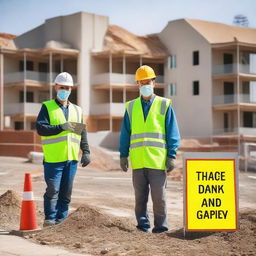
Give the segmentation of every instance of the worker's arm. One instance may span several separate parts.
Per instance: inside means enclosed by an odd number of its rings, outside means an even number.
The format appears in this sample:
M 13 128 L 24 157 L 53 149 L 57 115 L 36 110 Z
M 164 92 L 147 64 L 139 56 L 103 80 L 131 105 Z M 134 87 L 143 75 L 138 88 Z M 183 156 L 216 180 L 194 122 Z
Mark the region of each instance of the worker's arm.
M 128 157 L 129 155 L 130 142 L 131 130 L 129 117 L 127 112 L 126 110 L 122 123 L 122 125 L 120 137 L 120 148 L 119 146 L 120 157 Z
M 180 144 L 180 137 L 179 130 L 177 122 L 174 111 L 170 105 L 169 108 L 167 110 L 165 122 L 166 134 L 167 152 L 167 156 L 175 159 L 176 157 L 176 152 Z
M 89 143 L 88 145 L 87 134 L 86 127 L 85 127 L 82 132 L 81 134 L 81 138 L 80 147 L 83 153 L 86 154 L 90 154 Z
M 42 136 L 49 136 L 56 135 L 62 132 L 63 130 L 60 125 L 50 125 L 50 120 L 48 112 L 46 106 L 43 104 L 37 118 L 36 124 L 36 128 L 39 135 Z

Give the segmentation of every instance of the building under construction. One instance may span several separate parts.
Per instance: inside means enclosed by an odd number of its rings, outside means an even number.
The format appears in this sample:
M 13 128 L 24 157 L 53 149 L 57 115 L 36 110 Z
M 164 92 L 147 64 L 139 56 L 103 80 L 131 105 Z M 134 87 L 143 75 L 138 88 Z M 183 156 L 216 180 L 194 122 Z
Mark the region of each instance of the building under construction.
M 142 64 L 150 65 L 157 74 L 155 93 L 172 99 L 182 138 L 208 138 L 219 135 L 227 135 L 247 137 L 254 140 L 256 132 L 256 29 L 231 26 L 223 24 L 197 20 L 185 19 L 170 21 L 162 31 L 157 34 L 137 36 L 118 26 L 110 25 L 108 17 L 82 12 L 70 15 L 55 17 L 47 20 L 40 26 L 17 37 L 6 34 L 0 34 L 0 87 L 1 91 L 0 104 L 0 129 L 31 130 L 35 129 L 35 123 L 37 115 L 41 107 L 41 103 L 54 97 L 53 82 L 58 73 L 64 71 L 68 72 L 74 77 L 75 87 L 70 97 L 71 102 L 77 103 L 83 110 L 89 134 L 95 144 L 116 148 L 118 144 L 118 137 L 125 108 L 124 103 L 139 96 L 138 89 L 134 80 L 135 71 Z

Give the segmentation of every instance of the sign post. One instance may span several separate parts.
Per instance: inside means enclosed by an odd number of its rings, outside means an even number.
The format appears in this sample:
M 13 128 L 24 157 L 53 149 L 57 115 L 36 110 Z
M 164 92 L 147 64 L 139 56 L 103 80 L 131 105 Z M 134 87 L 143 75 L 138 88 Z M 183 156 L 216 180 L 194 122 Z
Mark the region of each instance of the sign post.
M 206 152 L 202 153 L 194 152 L 192 153 L 184 153 L 183 157 L 184 197 L 184 232 L 195 231 L 238 231 L 238 177 L 237 173 L 238 165 L 236 153 L 226 153 Z

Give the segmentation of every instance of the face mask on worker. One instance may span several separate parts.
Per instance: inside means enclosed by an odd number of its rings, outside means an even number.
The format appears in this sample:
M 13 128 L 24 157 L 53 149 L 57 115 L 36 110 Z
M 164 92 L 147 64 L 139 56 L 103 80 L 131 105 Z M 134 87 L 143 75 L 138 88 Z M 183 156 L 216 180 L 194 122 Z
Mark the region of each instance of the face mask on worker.
M 148 97 L 152 95 L 153 93 L 153 86 L 149 84 L 147 85 L 143 85 L 145 86 L 140 87 L 140 94 L 145 97 Z
M 58 100 L 59 99 L 62 101 L 66 101 L 68 98 L 71 92 L 72 91 L 64 90 L 58 90 L 57 93 Z

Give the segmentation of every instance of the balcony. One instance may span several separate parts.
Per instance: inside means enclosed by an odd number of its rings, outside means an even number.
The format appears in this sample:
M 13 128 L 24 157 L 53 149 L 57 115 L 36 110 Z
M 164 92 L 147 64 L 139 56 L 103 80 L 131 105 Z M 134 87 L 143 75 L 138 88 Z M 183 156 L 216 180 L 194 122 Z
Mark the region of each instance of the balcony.
M 24 103 L 8 103 L 4 105 L 5 116 L 6 115 L 11 115 L 24 114 Z M 38 115 L 39 112 L 41 108 L 42 104 L 40 103 L 26 103 L 25 106 L 25 114 L 28 115 Z
M 30 80 L 35 81 L 41 83 L 49 82 L 50 80 L 50 75 L 49 73 L 33 71 L 26 71 L 26 80 Z M 25 81 L 24 80 L 24 72 L 12 72 L 10 73 L 5 73 L 4 76 L 4 83 L 7 84 L 21 82 Z M 58 74 L 53 72 L 52 75 L 52 77 L 53 81 Z M 72 75 L 75 84 L 77 81 L 77 77 L 74 75 Z
M 239 134 L 237 133 L 247 136 L 255 136 L 256 132 L 256 127 L 241 127 L 237 128 L 233 127 L 234 128 L 225 128 L 215 129 L 214 131 L 214 135 L 229 134 Z
M 215 106 L 220 105 L 237 104 L 237 94 L 231 94 L 229 95 L 222 95 L 214 96 L 213 99 L 213 105 Z M 239 103 L 256 104 L 256 95 L 252 94 L 240 94 L 239 97 Z
M 94 85 L 107 84 L 116 85 L 135 84 L 135 75 L 131 74 L 110 73 L 101 73 L 103 74 L 98 74 L 93 77 L 92 84 Z M 157 76 L 156 81 L 158 83 L 164 83 L 164 77 L 162 76 Z
M 101 103 L 99 104 L 95 104 L 92 110 L 91 115 L 106 115 L 119 116 L 123 116 L 125 111 L 125 104 L 123 103 Z
M 234 64 L 218 65 L 214 65 L 212 71 L 213 75 L 220 75 L 233 74 L 237 74 L 238 72 L 238 68 L 237 63 L 232 63 Z M 256 75 L 256 69 L 255 65 L 243 64 L 239 64 L 239 73 L 241 73 L 249 75 Z

